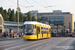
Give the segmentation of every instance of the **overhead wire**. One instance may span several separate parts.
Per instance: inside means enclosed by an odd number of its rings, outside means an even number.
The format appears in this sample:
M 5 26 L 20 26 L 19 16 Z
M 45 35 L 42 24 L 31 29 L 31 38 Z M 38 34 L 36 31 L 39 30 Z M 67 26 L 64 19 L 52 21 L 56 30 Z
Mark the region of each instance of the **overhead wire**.
M 52 7 L 53 6 L 49 6 L 45 0 L 43 1 L 45 2 L 47 6 L 44 8 L 48 7 Z
M 30 7 L 34 7 L 30 2 L 26 0 L 27 4 L 28 3 L 32 6 L 26 6 L 19 4 L 20 6 L 25 8 L 29 10 L 30 10 Z M 33 0 L 33 1 L 43 7 L 48 11 L 44 6 Z M 7 0 L 15 4 L 18 4 L 10 0 Z M 41 11 L 43 10 L 41 10 L 36 7 L 35 6 L 36 9 Z M 25 0 L 24 0 L 24 1 L 25 1 Z
M 44 2 L 48 5 L 46 1 L 44 0 Z
M 44 1 L 47 6 L 44 8 L 54 7 L 51 5 L 50 7 L 49 4 L 45 1 L 47 0 L 44 0 Z M 51 8 L 50 8 L 51 10 L 53 9 Z
M 26 0 L 27 4 L 28 3 L 32 6 L 34 7 L 34 5 L 33 5 L 28 1 Z M 41 10 L 36 7 L 35 6 L 36 9 L 41 11 L 43 10 Z M 24 1 L 25 1 L 25 0 L 24 0 Z
M 23 5 L 19 4 L 20 6 L 25 8 L 29 10 L 31 10 L 27 8 L 28 6 L 27 7 Z M 15 4 L 18 4 L 10 0 L 7 0 Z
M 43 7 L 45 7 L 34 0 L 33 1 Z
M 45 8 L 45 7 L 34 0 L 33 1 L 43 7 L 48 11 L 49 11 L 49 10 Z

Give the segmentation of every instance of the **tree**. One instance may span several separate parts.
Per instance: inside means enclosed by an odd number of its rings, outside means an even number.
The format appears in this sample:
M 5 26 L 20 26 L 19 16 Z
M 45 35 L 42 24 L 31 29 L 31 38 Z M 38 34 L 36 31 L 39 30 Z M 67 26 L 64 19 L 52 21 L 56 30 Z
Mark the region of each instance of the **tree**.
M 16 23 L 17 21 L 17 10 L 15 15 L 16 17 Z
M 32 21 L 31 14 L 29 11 L 27 15 L 28 21 Z
M 9 19 L 11 12 L 11 8 L 9 8 L 8 11 L 7 15 L 8 13 L 8 19 Z
M 23 22 L 28 21 L 27 16 L 23 16 Z
M 36 21 L 35 16 L 32 16 L 32 21 Z
M 9 8 L 8 11 L 8 15 L 12 14 L 11 13 L 11 8 Z
M 14 9 L 11 10 L 11 8 L 8 9 L 8 13 L 5 9 L 4 11 L 2 7 L 0 7 L 0 12 L 2 15 L 5 21 L 14 21 L 15 22 L 16 21 L 17 23 L 17 10 L 15 14 L 14 12 Z M 23 22 L 23 15 L 20 8 L 19 9 L 19 21 L 22 22 Z
M 4 11 L 2 7 L 0 7 L 0 12 L 2 15 L 4 19 L 5 14 L 4 16 Z
M 23 22 L 23 15 L 20 11 L 19 13 L 19 21 L 22 22 Z
M 23 22 L 23 14 L 21 13 L 21 9 L 19 7 L 19 22 Z M 17 12 L 18 13 L 16 10 L 16 23 L 18 20 Z
M 8 17 L 7 12 L 8 11 L 4 10 L 3 17 L 5 21 L 8 21 Z
M 3 9 L 4 8 L 0 7 L 0 13 L 3 14 Z
M 10 21 L 14 21 L 15 23 L 16 19 L 14 12 L 14 8 L 11 12 L 9 19 Z
M 37 21 L 40 22 L 40 19 L 42 18 L 37 18 Z

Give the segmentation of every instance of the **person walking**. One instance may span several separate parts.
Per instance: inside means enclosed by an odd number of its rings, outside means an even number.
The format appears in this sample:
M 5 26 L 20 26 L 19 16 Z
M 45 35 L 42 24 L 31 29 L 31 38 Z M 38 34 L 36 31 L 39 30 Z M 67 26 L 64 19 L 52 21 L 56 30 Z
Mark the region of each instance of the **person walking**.
M 70 36 L 70 31 L 68 34 L 69 38 Z
M 21 32 L 21 38 L 23 38 L 23 32 Z
M 12 33 L 10 33 L 10 38 L 12 38 Z
M 70 33 L 70 37 L 72 37 L 72 33 Z
M 5 38 L 6 38 L 6 34 L 5 31 L 3 35 L 4 37 Z
M 13 39 L 14 37 L 14 32 L 13 34 Z
M 21 38 L 21 33 L 19 33 L 19 38 Z
M 17 38 L 19 38 L 19 32 L 17 32 Z
M 6 34 L 8 39 L 9 33 L 7 32 Z

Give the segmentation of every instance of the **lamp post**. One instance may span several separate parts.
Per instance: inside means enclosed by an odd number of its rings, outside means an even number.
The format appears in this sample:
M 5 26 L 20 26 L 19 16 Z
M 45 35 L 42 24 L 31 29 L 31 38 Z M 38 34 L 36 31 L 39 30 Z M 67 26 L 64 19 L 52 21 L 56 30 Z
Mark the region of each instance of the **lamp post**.
M 65 25 L 64 27 L 64 37 L 65 35 Z
M 58 33 L 58 23 L 57 25 L 57 35 Z
M 17 11 L 18 23 L 18 33 L 19 31 L 19 0 L 17 0 Z
M 36 11 L 36 22 L 37 20 L 37 9 Z
M 69 21 L 69 30 L 71 34 L 71 23 Z

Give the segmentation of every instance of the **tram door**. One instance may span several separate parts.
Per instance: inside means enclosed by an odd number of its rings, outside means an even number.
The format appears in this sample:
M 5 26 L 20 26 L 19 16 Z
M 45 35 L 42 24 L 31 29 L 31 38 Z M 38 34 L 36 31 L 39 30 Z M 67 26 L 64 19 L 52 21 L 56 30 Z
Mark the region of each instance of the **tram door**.
M 40 39 L 40 27 L 38 26 L 36 26 L 36 31 L 37 29 L 36 33 L 37 31 L 37 39 Z

